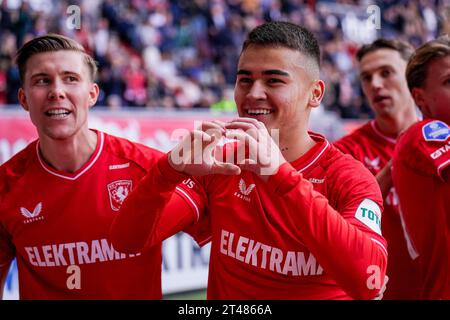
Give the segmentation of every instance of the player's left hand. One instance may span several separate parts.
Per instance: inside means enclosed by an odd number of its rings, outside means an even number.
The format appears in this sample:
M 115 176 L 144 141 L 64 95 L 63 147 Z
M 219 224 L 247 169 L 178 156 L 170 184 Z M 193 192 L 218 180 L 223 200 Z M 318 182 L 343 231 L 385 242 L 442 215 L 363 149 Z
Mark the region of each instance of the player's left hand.
M 230 139 L 235 139 L 246 146 L 248 153 L 247 157 L 238 162 L 238 164 L 242 169 L 251 171 L 259 175 L 263 180 L 267 180 L 269 176 L 276 173 L 281 165 L 286 162 L 277 144 L 272 138 L 264 124 L 256 119 L 242 117 L 225 124 L 226 132 L 226 137 Z
M 199 127 L 192 131 L 181 140 L 169 153 L 168 160 L 171 167 L 176 170 L 194 176 L 202 176 L 210 174 L 236 175 L 240 173 L 241 169 L 236 164 L 223 162 L 216 158 L 215 151 L 217 145 L 219 141 L 225 133 L 224 123 L 219 121 L 203 121 Z

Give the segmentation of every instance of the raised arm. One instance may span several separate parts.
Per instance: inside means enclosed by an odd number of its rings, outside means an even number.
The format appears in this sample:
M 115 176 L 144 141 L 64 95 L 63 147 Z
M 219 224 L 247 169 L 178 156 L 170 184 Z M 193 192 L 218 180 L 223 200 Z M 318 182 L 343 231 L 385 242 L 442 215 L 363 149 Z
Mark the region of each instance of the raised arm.
M 195 205 L 184 191 L 176 186 L 185 180 L 190 179 L 190 175 L 201 176 L 209 174 L 236 174 L 241 170 L 236 165 L 219 162 L 215 160 L 213 150 L 223 133 L 220 122 L 204 122 L 200 128 L 191 132 L 167 155 L 163 156 L 141 181 L 124 202 L 117 216 L 113 222 L 110 232 L 110 238 L 115 249 L 124 253 L 139 252 L 145 247 L 156 244 L 184 229 L 198 220 L 201 214 L 202 208 L 197 207 L 199 200 Z
M 339 212 L 332 207 L 324 196 L 314 190 L 312 184 L 308 181 L 289 164 L 285 164 L 280 168 L 279 172 L 270 178 L 269 183 L 276 194 L 284 199 L 290 206 L 292 214 L 279 217 L 287 221 L 291 221 L 299 236 L 324 268 L 348 294 L 357 299 L 370 299 L 375 297 L 381 287 L 385 273 L 387 261 L 387 253 L 382 240 L 380 236 L 370 231 L 355 219 L 349 217 L 347 208 L 341 208 Z M 355 185 L 354 198 L 360 204 L 355 208 L 354 202 L 345 204 L 350 210 L 354 210 L 353 217 L 364 217 L 371 210 L 380 220 L 381 214 L 379 206 L 376 201 L 381 197 L 371 197 L 364 188 L 364 184 Z M 377 277 L 372 279 L 371 275 Z
M 380 188 L 380 189 L 384 200 L 386 198 L 389 193 L 391 188 L 392 188 L 393 184 L 391 172 L 392 166 L 392 159 L 391 159 L 376 176 L 376 179 Z
M 179 195 L 174 192 L 177 185 L 187 177 L 172 170 L 172 175 L 162 174 L 163 166 L 168 166 L 167 155 L 164 155 L 140 182 L 135 190 L 133 190 L 125 200 L 112 224 L 110 231 L 110 239 L 115 249 L 120 252 L 129 253 L 133 253 L 140 252 L 144 247 L 159 243 L 168 237 L 180 231 L 186 226 L 194 222 L 194 216 L 189 206 Z

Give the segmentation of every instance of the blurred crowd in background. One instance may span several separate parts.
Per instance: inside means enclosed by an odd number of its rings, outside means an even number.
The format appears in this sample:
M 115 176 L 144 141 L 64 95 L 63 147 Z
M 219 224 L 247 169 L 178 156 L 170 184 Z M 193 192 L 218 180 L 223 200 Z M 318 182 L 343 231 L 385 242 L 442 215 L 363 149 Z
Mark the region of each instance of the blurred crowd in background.
M 81 0 L 77 1 L 37 0 L 0 0 L 0 108 L 17 103 L 17 91 L 20 84 L 18 71 L 14 64 L 14 54 L 21 45 L 33 37 L 53 32 L 69 36 L 80 42 L 95 58 L 99 65 L 98 83 L 102 89 L 96 108 L 118 109 L 125 107 L 180 109 L 206 108 L 224 110 L 234 110 L 233 94 L 236 66 L 241 46 L 247 32 L 264 21 L 277 20 L 286 20 L 306 26 L 318 37 L 322 50 L 322 78 L 326 81 L 327 89 L 323 105 L 326 110 L 334 111 L 342 118 L 360 119 L 372 116 L 361 90 L 355 57 L 356 51 L 361 44 L 370 42 L 379 37 L 396 38 L 408 41 L 415 47 L 443 33 L 450 33 L 450 0 L 385 1 L 243 0 Z M 70 29 L 66 23 L 70 15 L 66 9 L 71 5 L 80 6 L 81 24 L 79 29 Z M 377 5 L 380 13 L 379 30 L 368 22 L 376 11 L 367 11 L 371 4 Z

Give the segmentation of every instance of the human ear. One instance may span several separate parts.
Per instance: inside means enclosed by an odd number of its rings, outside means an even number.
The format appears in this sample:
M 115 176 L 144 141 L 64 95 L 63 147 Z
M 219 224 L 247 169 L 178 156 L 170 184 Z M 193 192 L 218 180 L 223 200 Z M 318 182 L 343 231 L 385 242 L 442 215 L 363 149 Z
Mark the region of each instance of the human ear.
M 312 85 L 310 93 L 309 105 L 314 108 L 319 106 L 323 98 L 325 91 L 325 86 L 324 81 L 320 80 L 315 80 L 313 84 Z
M 29 111 L 29 107 L 28 105 L 26 96 L 23 88 L 19 88 L 18 94 L 18 98 L 19 102 L 24 110 Z
M 416 87 L 412 89 L 411 94 L 416 104 L 419 108 L 423 115 L 431 115 L 429 107 L 424 96 L 424 89 Z
M 94 106 L 97 101 L 97 100 L 99 93 L 99 88 L 97 84 L 96 83 L 92 83 L 91 86 L 89 93 L 89 107 L 90 107 Z

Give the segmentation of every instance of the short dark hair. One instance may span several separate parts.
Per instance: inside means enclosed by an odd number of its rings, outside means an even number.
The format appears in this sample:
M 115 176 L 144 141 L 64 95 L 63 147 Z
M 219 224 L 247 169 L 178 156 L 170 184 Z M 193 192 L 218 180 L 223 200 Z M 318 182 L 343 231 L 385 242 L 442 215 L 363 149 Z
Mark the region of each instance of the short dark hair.
M 360 47 L 356 54 L 357 60 L 361 61 L 364 56 L 369 53 L 376 51 L 380 49 L 389 49 L 397 51 L 404 60 L 408 61 L 414 50 L 413 46 L 406 42 L 400 40 L 388 39 L 381 38 L 376 40 L 370 44 L 364 45 Z
M 311 32 L 305 28 L 294 23 L 281 21 L 275 21 L 263 24 L 255 28 L 248 34 L 246 39 L 243 44 L 242 52 L 250 46 L 254 45 L 272 47 L 284 47 L 296 50 L 311 58 L 316 62 L 318 67 L 320 66 L 320 48 L 317 40 Z
M 417 49 L 411 57 L 407 65 L 406 72 L 406 77 L 409 89 L 411 92 L 414 87 L 422 88 L 424 84 L 427 77 L 427 71 L 430 63 L 435 60 L 446 56 L 450 55 L 450 37 L 447 35 L 443 35 L 436 39 L 430 41 L 424 44 Z
M 83 46 L 74 40 L 62 35 L 56 34 L 48 34 L 33 39 L 24 44 L 18 51 L 15 57 L 19 70 L 20 79 L 23 84 L 26 70 L 26 63 L 33 55 L 46 52 L 62 51 L 63 50 L 80 52 L 84 56 L 84 60 L 90 72 L 91 81 L 94 81 L 97 71 L 97 64 L 91 56 L 87 54 Z

